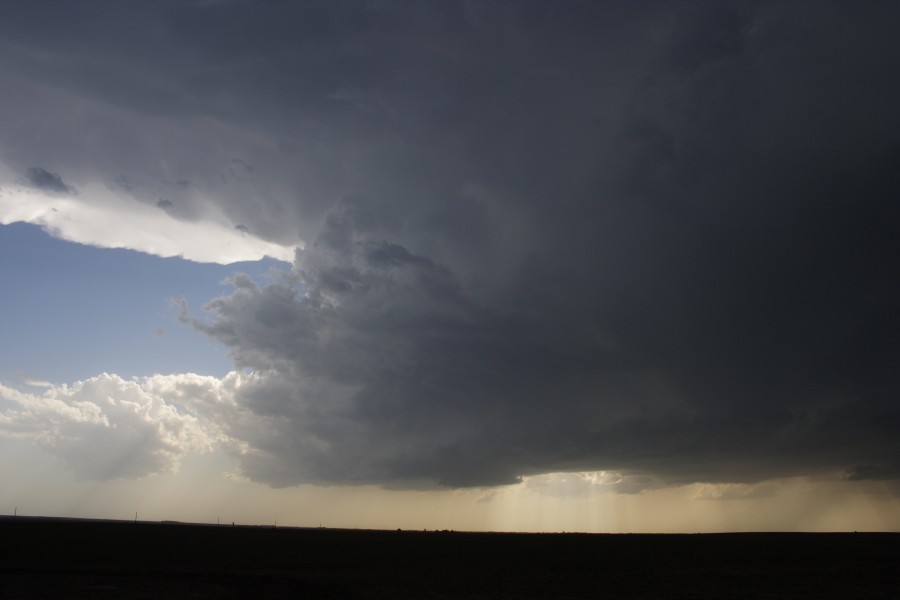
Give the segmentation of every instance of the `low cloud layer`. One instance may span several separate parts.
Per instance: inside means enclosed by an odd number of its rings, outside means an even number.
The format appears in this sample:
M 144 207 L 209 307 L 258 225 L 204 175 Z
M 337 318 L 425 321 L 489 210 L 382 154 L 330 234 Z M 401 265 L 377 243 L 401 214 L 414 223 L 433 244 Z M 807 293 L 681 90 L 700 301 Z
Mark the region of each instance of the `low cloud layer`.
M 229 439 L 247 477 L 279 487 L 302 482 L 466 486 L 505 484 L 542 473 L 612 471 L 654 482 L 749 483 L 791 475 L 848 473 L 850 479 L 895 477 L 900 445 L 900 285 L 893 275 L 900 252 L 897 164 L 900 135 L 898 4 L 692 2 L 682 3 L 284 3 L 237 2 L 120 4 L 101 22 L 73 4 L 52 25 L 25 10 L 1 20 L 0 85 L 12 91 L 0 120 L 0 161 L 16 178 L 36 164 L 78 189 L 79 201 L 104 188 L 127 200 L 109 219 L 140 210 L 192 228 L 217 223 L 232 235 L 298 251 L 282 281 L 261 285 L 237 274 L 233 293 L 185 311 L 184 321 L 229 348 L 243 379 L 226 404 L 193 400 L 182 388 L 172 393 Z M 101 246 L 109 228 L 85 235 Z M 41 124 L 54 135 L 41 135 L 20 123 Z
M 883 465 L 896 448 L 897 407 L 892 395 L 855 396 L 840 391 L 844 384 L 859 392 L 873 381 L 833 382 L 834 373 L 783 373 L 779 364 L 764 368 L 731 360 L 690 354 L 690 344 L 666 366 L 646 364 L 622 354 L 622 343 L 634 343 L 628 332 L 582 327 L 563 311 L 546 314 L 530 307 L 486 304 L 490 295 L 471 292 L 447 268 L 397 245 L 369 240 L 356 226 L 356 206 L 344 206 L 326 219 L 323 231 L 312 247 L 298 253 L 294 271 L 280 283 L 260 286 L 242 275 L 232 279 L 236 292 L 206 305 L 207 320 L 185 315 L 185 321 L 229 347 L 238 366 L 258 373 L 253 386 L 241 392 L 238 402 L 253 413 L 273 420 L 263 439 L 249 441 L 264 452 L 244 466 L 247 476 L 278 486 L 304 482 L 353 483 L 419 481 L 451 486 L 477 486 L 512 483 L 524 475 L 602 467 L 668 483 L 711 482 L 750 482 L 789 475 L 852 472 L 853 479 L 885 471 L 857 465 Z M 723 352 L 736 343 L 722 337 Z

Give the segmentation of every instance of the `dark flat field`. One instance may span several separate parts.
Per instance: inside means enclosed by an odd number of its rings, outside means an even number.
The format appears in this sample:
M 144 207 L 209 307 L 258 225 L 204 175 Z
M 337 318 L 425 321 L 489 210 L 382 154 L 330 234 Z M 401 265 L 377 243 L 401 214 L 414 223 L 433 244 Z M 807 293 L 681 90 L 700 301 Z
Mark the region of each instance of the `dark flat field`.
M 900 598 L 900 534 L 786 534 L 644 535 L 522 534 L 269 528 L 25 518 L 0 518 L 0 598 L 426 598 Z

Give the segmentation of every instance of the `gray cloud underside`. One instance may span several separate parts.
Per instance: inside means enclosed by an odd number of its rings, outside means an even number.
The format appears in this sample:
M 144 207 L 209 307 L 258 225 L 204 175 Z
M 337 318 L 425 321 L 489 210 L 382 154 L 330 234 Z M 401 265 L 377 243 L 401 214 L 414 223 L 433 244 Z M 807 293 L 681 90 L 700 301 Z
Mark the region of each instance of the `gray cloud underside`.
M 102 18 L 75 3 L 60 3 L 58 19 L 45 20 L 37 2 L 1 19 L 0 76 L 19 106 L 0 117 L 4 157 L 10 164 L 40 164 L 67 179 L 89 172 L 129 184 L 167 211 L 192 217 L 188 188 L 205 190 L 235 222 L 264 237 L 307 241 L 286 281 L 260 287 L 238 276 L 234 293 L 210 302 L 208 319 L 184 318 L 231 349 L 237 365 L 258 370 L 259 379 L 238 394 L 243 408 L 268 419 L 272 427 L 241 433 L 251 450 L 241 458 L 247 476 L 266 483 L 430 481 L 452 486 L 503 484 L 524 475 L 563 470 L 615 469 L 669 480 L 746 482 L 784 475 L 848 471 L 851 478 L 896 476 L 900 442 L 900 318 L 898 163 L 900 154 L 898 3 L 464 3 L 223 2 L 115 3 Z M 48 124 L 52 141 L 16 126 L 11 115 Z M 73 121 L 61 98 L 77 98 L 91 122 Z M 94 133 L 85 152 L 73 152 L 87 127 Z
M 65 183 L 59 175 L 48 171 L 40 167 L 29 167 L 26 172 L 26 176 L 25 180 L 27 185 L 55 194 L 62 194 L 66 195 L 76 193 L 75 189 Z

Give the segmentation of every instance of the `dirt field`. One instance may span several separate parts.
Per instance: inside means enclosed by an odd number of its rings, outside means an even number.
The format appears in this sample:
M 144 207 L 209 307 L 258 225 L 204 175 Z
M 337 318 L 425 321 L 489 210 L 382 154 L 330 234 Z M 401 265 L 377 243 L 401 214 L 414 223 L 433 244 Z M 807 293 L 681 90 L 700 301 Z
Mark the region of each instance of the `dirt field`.
M 301 529 L 30 519 L 0 519 L 0 598 L 170 598 L 819 598 L 900 598 L 900 534 L 759 534 L 667 535 L 512 534 Z

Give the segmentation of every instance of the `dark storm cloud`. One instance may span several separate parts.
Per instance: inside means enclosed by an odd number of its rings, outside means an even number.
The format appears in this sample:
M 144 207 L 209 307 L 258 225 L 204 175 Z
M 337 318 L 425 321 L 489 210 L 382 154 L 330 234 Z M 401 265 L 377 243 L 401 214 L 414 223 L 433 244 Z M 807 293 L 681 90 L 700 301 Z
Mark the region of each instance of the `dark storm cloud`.
M 58 28 L 23 10 L 1 24 L 5 41 L 0 76 L 48 87 L 103 105 L 92 126 L 110 141 L 92 146 L 93 167 L 110 176 L 146 169 L 144 181 L 190 181 L 248 230 L 279 239 L 298 229 L 306 245 L 285 281 L 262 286 L 236 276 L 234 294 L 212 301 L 209 320 L 191 322 L 229 347 L 238 365 L 256 370 L 259 378 L 240 389 L 239 403 L 271 426 L 240 429 L 245 474 L 268 483 L 421 481 L 464 486 L 508 483 L 523 475 L 564 470 L 622 470 L 655 481 L 752 481 L 785 475 L 848 471 L 850 479 L 894 473 L 900 442 L 900 280 L 894 276 L 900 251 L 897 167 L 900 157 L 899 8 L 896 3 L 598 2 L 293 3 L 224 1 L 215 3 L 115 4 L 100 18 L 68 3 Z M 52 152 L 8 125 L 26 156 Z M 142 144 L 125 143 L 140 129 Z
M 31 186 L 45 191 L 50 193 L 67 195 L 75 193 L 75 189 L 64 182 L 60 175 L 48 171 L 40 167 L 29 167 L 26 172 L 26 182 Z
M 847 474 L 847 479 L 852 480 L 865 480 L 869 479 L 880 480 L 893 480 L 900 479 L 900 464 L 894 463 L 875 466 L 876 465 L 860 465 L 850 470 Z

